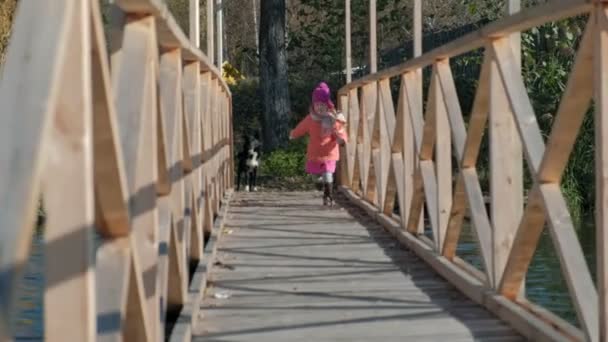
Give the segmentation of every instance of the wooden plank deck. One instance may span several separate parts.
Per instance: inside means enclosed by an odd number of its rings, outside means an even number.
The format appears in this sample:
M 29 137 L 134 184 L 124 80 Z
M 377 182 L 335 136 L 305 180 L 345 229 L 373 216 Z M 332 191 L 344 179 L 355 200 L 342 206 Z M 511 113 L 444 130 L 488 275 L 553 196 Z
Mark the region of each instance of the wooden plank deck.
M 206 291 L 201 315 L 193 329 L 194 341 L 371 341 L 375 340 L 394 341 L 471 341 L 509 341 L 524 340 L 514 330 L 468 299 L 436 274 L 413 254 L 407 251 L 377 224 L 359 210 L 347 204 L 333 209 L 322 208 L 319 193 L 272 193 L 238 194 L 231 205 L 229 216 L 218 251 L 218 262 L 211 272 L 210 285 Z M 228 294 L 228 298 L 215 298 Z

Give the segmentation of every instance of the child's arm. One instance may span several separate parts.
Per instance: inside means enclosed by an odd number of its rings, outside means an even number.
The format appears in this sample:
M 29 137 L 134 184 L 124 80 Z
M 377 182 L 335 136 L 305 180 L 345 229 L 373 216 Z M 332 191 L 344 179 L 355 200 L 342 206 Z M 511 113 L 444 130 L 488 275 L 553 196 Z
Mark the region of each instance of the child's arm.
M 309 116 L 307 115 L 290 133 L 290 139 L 296 139 L 303 136 L 308 133 L 309 129 Z
M 341 145 L 345 144 L 347 141 L 347 135 L 345 127 L 345 125 L 339 122 L 336 125 L 334 134 L 338 143 Z

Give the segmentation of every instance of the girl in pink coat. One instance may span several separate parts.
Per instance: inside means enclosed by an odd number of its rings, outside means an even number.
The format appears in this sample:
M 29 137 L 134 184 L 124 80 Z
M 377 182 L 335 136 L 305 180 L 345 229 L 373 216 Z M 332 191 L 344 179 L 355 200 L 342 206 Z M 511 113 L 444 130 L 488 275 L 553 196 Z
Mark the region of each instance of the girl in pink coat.
M 307 155 L 306 172 L 310 174 L 319 176 L 323 179 L 324 193 L 323 201 L 324 205 L 333 205 L 332 185 L 333 183 L 333 174 L 336 168 L 336 164 L 340 157 L 339 149 L 339 145 L 345 143 L 347 138 L 345 130 L 345 121 L 344 117 L 341 113 L 337 113 L 331 99 L 330 90 L 326 83 L 321 82 L 312 93 L 312 103 L 309 114 L 290 132 L 290 139 L 295 139 L 308 134 L 310 138 L 307 148 Z

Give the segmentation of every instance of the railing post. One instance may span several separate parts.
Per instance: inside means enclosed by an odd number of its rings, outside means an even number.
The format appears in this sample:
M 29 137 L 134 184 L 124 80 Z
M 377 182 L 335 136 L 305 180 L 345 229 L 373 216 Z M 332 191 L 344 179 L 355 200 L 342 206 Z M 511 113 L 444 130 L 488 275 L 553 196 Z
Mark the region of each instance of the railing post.
M 496 288 L 501 280 L 523 210 L 523 158 L 520 137 L 511 112 L 511 106 L 502 82 L 500 73 L 494 57 L 491 70 L 489 130 L 490 146 L 490 182 L 493 258 L 491 264 L 493 269 L 491 273 L 494 276 L 490 280 L 492 287 Z M 519 12 L 520 0 L 509 0 L 507 5 L 508 14 Z M 519 34 L 510 37 L 514 55 L 519 56 Z M 517 57 L 519 64 L 521 59 Z
M 195 47 L 198 48 L 200 47 L 200 11 L 199 0 L 190 0 L 190 8 L 189 13 L 190 17 L 189 22 L 189 32 L 190 40 Z
M 412 191 L 407 191 L 406 204 L 409 218 L 409 209 L 414 191 L 415 182 L 414 181 L 415 167 L 419 167 L 419 160 L 417 157 L 417 150 L 415 146 L 414 137 L 411 125 L 406 125 L 409 130 L 404 132 L 404 138 L 407 139 L 407 144 L 404 145 L 405 175 L 406 175 L 405 184 L 406 189 L 412 189 Z M 413 27 L 414 25 L 414 58 L 421 56 L 423 52 L 423 46 L 422 42 L 423 38 L 422 21 L 422 0 L 414 0 Z M 415 70 L 416 78 L 416 85 L 417 92 L 412 100 L 418 102 L 418 108 L 422 109 L 424 101 L 423 98 L 423 80 L 422 69 Z M 424 209 L 420 215 L 417 233 L 421 235 L 424 233 Z
M 369 42 L 369 55 L 370 73 L 373 73 L 377 72 L 377 49 L 376 18 L 376 0 L 369 0 L 369 35 L 370 33 Z
M 449 60 L 443 60 L 434 65 L 434 76 L 436 79 L 434 104 L 435 108 L 435 129 L 436 133 L 435 140 L 435 158 L 437 185 L 437 213 L 428 213 L 431 215 L 436 215 L 438 236 L 435 236 L 435 241 L 439 252 L 443 251 L 445 241 L 450 217 L 453 196 L 452 181 L 452 147 L 451 140 L 452 132 L 450 126 L 444 93 L 441 88 L 441 83 L 437 69 L 439 63 L 446 63 L 449 70 Z
M 206 12 L 207 20 L 207 56 L 209 60 L 210 64 L 214 65 L 214 6 L 214 0 L 206 0 L 207 8 Z
M 376 181 L 372 151 L 372 136 L 375 122 L 377 99 L 377 82 L 373 82 L 362 87 L 362 116 L 364 136 L 363 147 L 363 154 L 365 155 L 362 167 L 363 185 L 363 193 L 366 199 L 373 203 L 379 203 L 379 193 L 376 188 Z M 376 15 L 376 0 L 369 0 L 369 71 L 372 74 L 377 72 L 377 39 L 376 28 L 377 24 Z
M 49 138 L 44 144 L 51 147 L 53 157 L 46 162 L 44 194 L 47 222 L 44 229 L 44 251 L 45 279 L 43 312 L 44 316 L 44 341 L 94 341 L 97 329 L 95 296 L 96 284 L 93 256 L 95 252 L 93 231 L 95 218 L 94 205 L 93 121 L 91 68 L 91 30 L 90 11 L 91 1 L 75 2 L 73 13 L 68 19 L 71 23 L 71 28 L 67 36 L 64 61 L 57 103 L 70 105 L 56 107 L 51 123 Z M 66 322 L 74 325 L 66 329 Z
M 230 171 L 229 180 L 230 188 L 233 189 L 235 188 L 234 184 L 235 178 L 234 154 L 234 134 L 233 113 L 231 97 L 229 97 L 229 126 L 230 132 L 229 130 L 230 138 Z
M 352 57 L 351 52 L 352 48 L 351 41 L 351 0 L 345 0 L 345 67 L 346 83 L 350 83 L 352 80 Z M 339 167 L 338 180 L 338 184 L 351 186 L 350 182 L 346 180 L 349 179 L 347 173 L 351 171 L 347 170 L 348 164 L 348 146 L 340 149 L 341 153 Z M 350 122 L 351 118 L 349 114 L 348 101 L 348 96 L 340 96 L 338 99 L 338 103 L 341 110 Z M 346 103 L 342 100 L 346 97 Z M 349 141 L 348 144 L 353 143 Z
M 346 81 L 349 84 L 352 80 L 352 63 L 351 48 L 352 50 L 351 43 L 351 0 L 345 0 L 345 47 Z M 341 109 L 344 110 L 344 108 Z
M 216 29 L 217 37 L 217 65 L 220 70 L 220 77 L 222 73 L 223 55 L 223 5 L 222 0 L 217 0 L 217 25 Z
M 509 36 L 515 57 L 520 69 L 521 69 L 521 33 L 514 33 Z M 509 15 L 511 15 L 520 12 L 521 8 L 521 0 L 508 0 L 508 6 L 507 11 Z
M 422 5 L 421 0 L 414 0 L 413 27 L 414 25 L 414 57 L 422 56 Z

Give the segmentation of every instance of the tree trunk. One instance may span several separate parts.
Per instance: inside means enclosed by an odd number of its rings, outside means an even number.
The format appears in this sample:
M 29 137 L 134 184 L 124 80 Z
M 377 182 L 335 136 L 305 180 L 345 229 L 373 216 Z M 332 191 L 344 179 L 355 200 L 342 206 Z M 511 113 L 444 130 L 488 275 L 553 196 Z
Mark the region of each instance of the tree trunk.
M 285 16 L 286 11 L 285 0 L 261 0 L 260 35 L 260 83 L 264 112 L 264 147 L 266 151 L 285 146 L 288 140 L 290 103 L 289 97 L 288 80 L 287 59 L 285 35 L 286 31 Z

